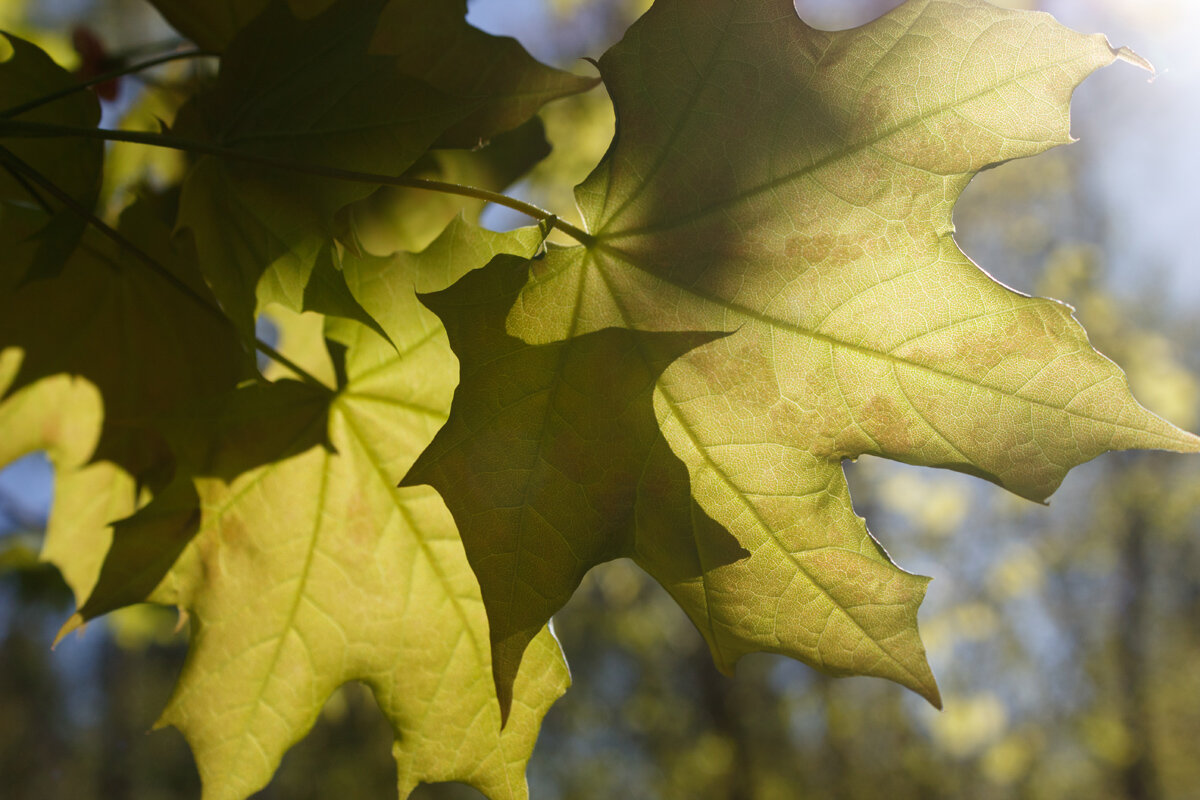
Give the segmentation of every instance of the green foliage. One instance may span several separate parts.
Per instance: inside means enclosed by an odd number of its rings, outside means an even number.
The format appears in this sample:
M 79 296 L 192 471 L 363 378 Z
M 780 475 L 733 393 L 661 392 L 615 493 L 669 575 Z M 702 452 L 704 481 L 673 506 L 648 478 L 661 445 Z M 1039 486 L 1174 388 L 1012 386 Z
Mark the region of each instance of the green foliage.
M 184 138 L 218 145 L 220 150 L 314 166 L 400 175 L 438 142 L 470 147 L 522 122 L 547 100 L 588 87 L 591 82 L 513 57 L 511 42 L 480 34 L 466 42 L 465 1 L 456 15 L 449 4 L 393 3 L 381 18 L 385 3 L 342 0 L 312 19 L 298 20 L 278 1 L 235 35 L 223 54 L 217 82 L 181 111 L 177 129 Z M 351 295 L 327 257 L 336 212 L 373 191 L 371 183 L 288 174 L 214 156 L 198 160 L 183 185 L 178 225 L 193 232 L 201 265 L 224 309 L 249 332 L 257 304 L 279 302 L 298 311 L 310 310 L 350 317 L 382 331 Z M 448 59 L 416 58 L 431 37 L 439 39 L 456 57 Z M 475 76 L 482 74 L 503 76 L 482 87 Z
M 399 735 L 394 747 L 402 795 L 422 781 L 462 780 L 493 797 L 522 797 L 524 764 L 532 750 L 541 716 L 566 687 L 567 672 L 551 635 L 543 630 L 517 681 L 515 713 L 502 731 L 488 664 L 485 616 L 453 522 L 436 493 L 427 487 L 399 489 L 395 486 L 444 416 L 453 386 L 453 362 L 444 334 L 411 293 L 396 299 L 393 281 L 423 285 L 456 278 L 461 267 L 452 261 L 434 265 L 436 250 L 423 258 L 347 260 L 347 281 L 388 334 L 391 344 L 361 325 L 342 326 L 346 381 L 328 409 L 329 447 L 315 446 L 225 479 L 195 480 L 204 513 L 199 533 L 149 599 L 187 609 L 197 622 L 187 664 L 161 722 L 181 729 L 195 752 L 208 797 L 243 797 L 266 784 L 284 751 L 308 731 L 329 694 L 348 680 L 365 682 Z M 519 236 L 489 237 L 471 228 L 447 248 L 520 248 Z
M 169 223 L 158 216 L 152 201 L 140 201 L 124 212 L 116 228 L 165 269 L 165 274 L 141 267 L 128 249 L 89 229 L 56 278 L 28 282 L 0 296 L 0 335 L 7 346 L 20 347 L 24 357 L 14 386 L 25 386 L 45 376 L 67 373 L 84 377 L 101 392 L 105 409 L 103 430 L 93 460 L 113 462 L 134 477 L 160 487 L 170 456 L 155 417 L 189 402 L 231 391 L 250 368 L 245 352 L 223 316 L 212 313 L 204 298 L 211 297 L 191 257 L 171 244 Z
M 590 567 L 622 556 L 632 558 L 673 592 L 705 634 L 715 636 L 703 586 L 706 573 L 750 555 L 691 500 L 686 471 L 658 431 L 652 403 L 653 386 L 664 368 L 687 350 L 713 340 L 713 334 L 637 332 L 612 328 L 554 344 L 532 346 L 505 334 L 505 318 L 527 275 L 527 260 L 503 256 L 444 291 L 422 298 L 442 318 L 462 369 L 449 420 L 411 470 L 404 484 L 431 483 L 447 499 L 480 582 L 488 615 L 497 688 L 506 714 L 524 649 L 571 596 Z M 720 659 L 720 642 L 713 640 L 714 651 Z
M 55 506 L 44 549 L 76 594 L 78 611 L 63 631 L 133 602 L 179 606 L 191 625 L 189 659 L 161 721 L 185 733 L 210 798 L 243 798 L 267 784 L 285 751 L 309 731 L 327 698 L 346 681 L 365 683 L 393 727 L 401 797 L 422 781 L 465 781 L 494 798 L 525 797 L 524 772 L 542 717 L 569 680 L 549 623 L 594 564 L 627 556 L 662 584 L 696 624 L 723 672 L 755 650 L 789 655 L 832 675 L 880 675 L 941 703 L 916 625 L 927 581 L 896 566 L 854 511 L 840 462 L 867 454 L 972 473 L 1034 501 L 1052 494 L 1072 466 L 1115 449 L 1200 450 L 1200 442 L 1138 406 L 1120 369 L 1093 349 L 1066 305 L 1009 291 L 973 265 L 952 241 L 951 212 L 960 192 L 979 169 L 1067 142 L 1070 92 L 1095 68 L 1137 56 L 1033 13 L 1002 11 L 977 0 L 911 1 L 866 27 L 832 34 L 804 26 L 787 0 L 660 0 L 598 63 L 619 121 L 612 147 L 576 192 L 587 230 L 497 193 L 547 155 L 538 109 L 597 82 L 538 64 L 516 43 L 467 26 L 464 2 L 157 3 L 182 34 L 219 53 L 219 72 L 195 84 L 166 132 L 97 131 L 97 103 L 39 49 L 16 38 L 0 72 L 0 237 L 0 463 L 45 448 L 57 467 Z M 137 198 L 112 224 L 98 211 L 103 138 L 185 151 L 191 163 L 177 186 L 130 186 Z M 485 199 L 528 213 L 541 224 L 500 235 L 476 224 Z M 276 346 L 254 340 L 255 323 L 265 312 L 282 332 Z M 553 228 L 578 240 L 572 248 L 544 243 Z M 257 371 L 255 348 L 276 364 Z
M 56 275 L 79 242 L 87 222 L 67 209 L 59 208 L 48 215 L 19 176 L 7 173 L 0 177 L 0 228 L 9 246 L 2 286 L 7 290 L 11 283 Z M 27 141 L 10 144 L 14 155 L 44 166 L 47 175 L 75 199 L 90 206 L 95 204 L 100 186 L 103 146 L 101 142 L 69 139 L 49 142 Z M 1 46 L 10 51 L 0 67 L 0 103 L 9 115 L 30 101 L 72 87 L 76 82 L 35 45 L 6 33 Z M 75 93 L 58 102 L 25 110 L 25 118 L 46 122 L 91 127 L 99 123 L 100 108 L 96 98 L 88 94 Z

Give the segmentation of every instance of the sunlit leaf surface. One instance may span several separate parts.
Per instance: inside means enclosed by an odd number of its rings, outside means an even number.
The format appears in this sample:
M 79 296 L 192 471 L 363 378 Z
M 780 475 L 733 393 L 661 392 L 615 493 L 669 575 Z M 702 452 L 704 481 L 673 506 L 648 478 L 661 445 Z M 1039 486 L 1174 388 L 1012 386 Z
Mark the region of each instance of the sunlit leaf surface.
M 390 342 L 357 323 L 342 321 L 329 332 L 345 346 L 346 384 L 333 400 L 328 419 L 329 448 L 318 445 L 225 480 L 203 476 L 194 479 L 202 510 L 198 534 L 150 599 L 187 608 L 193 624 L 188 662 L 161 722 L 181 728 L 196 755 L 208 798 L 243 798 L 267 783 L 284 751 L 310 729 L 327 697 L 344 682 L 357 679 L 368 685 L 397 733 L 395 748 L 402 797 L 420 781 L 463 780 L 495 799 L 525 797 L 524 765 L 532 749 L 542 714 L 567 686 L 567 673 L 556 643 L 545 628 L 537 636 L 516 680 L 512 713 L 503 729 L 491 671 L 485 611 L 453 521 L 439 495 L 427 487 L 397 489 L 396 485 L 445 418 L 454 382 L 454 360 L 439 322 L 415 300 L 414 285 L 440 289 L 463 272 L 475 251 L 483 261 L 501 249 L 528 255 L 540 240 L 536 231 L 489 235 L 460 223 L 422 255 L 346 260 L 347 281 L 388 334 Z
M 599 62 L 619 121 L 612 149 L 576 193 L 594 241 L 591 245 L 554 250 L 532 265 L 530 278 L 508 317 L 507 333 L 538 345 L 594 333 L 610 326 L 644 331 L 715 331 L 729 334 L 689 350 L 658 377 L 653 395 L 662 433 L 690 473 L 692 494 L 705 513 L 730 532 L 750 555 L 704 572 L 712 630 L 706 633 L 719 664 L 756 649 L 789 654 L 828 672 L 881 675 L 915 689 L 936 705 L 938 693 L 916 633 L 916 610 L 925 584 L 891 563 L 853 512 L 840 461 L 867 453 L 982 476 L 1030 499 L 1045 499 L 1061 482 L 1066 470 L 1107 450 L 1140 447 L 1196 451 L 1200 441 L 1139 407 L 1114 364 L 1092 349 L 1068 307 L 1052 300 L 1025 297 L 995 282 L 960 252 L 951 235 L 951 209 L 962 188 L 981 167 L 1015 157 L 1032 155 L 1068 139 L 1068 103 L 1073 87 L 1096 68 L 1135 55 L 1115 50 L 1100 36 L 1079 36 L 1045 15 L 1006 11 L 974 0 L 913 1 L 854 31 L 827 33 L 805 26 L 788 2 L 661 0 Z M 554 568 L 524 560 L 514 581 L 551 597 Z M 641 374 L 646 357 L 631 351 L 608 375 Z M 569 526 L 544 517 L 568 550 L 581 546 Z M 558 513 L 591 514 L 591 508 L 560 491 Z M 468 482 L 442 484 L 446 496 L 473 492 Z M 510 568 L 499 558 L 477 564 L 479 573 Z M 541 389 L 536 382 L 508 390 L 516 396 Z M 586 455 L 601 470 L 607 448 Z M 505 480 L 480 465 L 478 480 Z

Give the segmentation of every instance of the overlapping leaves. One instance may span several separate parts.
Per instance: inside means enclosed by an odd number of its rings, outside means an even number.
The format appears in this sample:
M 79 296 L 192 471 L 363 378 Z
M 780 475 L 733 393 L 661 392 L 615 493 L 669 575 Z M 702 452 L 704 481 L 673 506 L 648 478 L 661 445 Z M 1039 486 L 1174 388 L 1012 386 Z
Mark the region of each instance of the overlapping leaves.
M 427 487 L 400 489 L 395 486 L 444 419 L 454 383 L 454 361 L 438 320 L 416 302 L 413 284 L 437 288 L 464 268 L 448 252 L 478 251 L 485 260 L 500 248 L 528 253 L 539 242 L 536 230 L 501 237 L 459 224 L 422 255 L 346 260 L 347 280 L 389 336 L 385 339 L 357 323 L 345 321 L 330 331 L 345 347 L 344 384 L 332 399 L 327 424 L 330 447 L 316 445 L 233 476 L 196 478 L 201 510 L 200 532 L 150 598 L 188 609 L 194 626 L 188 661 L 162 722 L 182 729 L 196 756 L 209 798 L 243 797 L 266 784 L 284 751 L 312 726 L 326 698 L 341 684 L 356 679 L 368 685 L 398 734 L 395 748 L 402 797 L 420 781 L 463 780 L 494 798 L 525 797 L 524 771 L 542 715 L 567 685 L 565 666 L 549 631 L 541 630 L 516 682 L 514 712 L 503 731 L 491 675 L 484 610 L 453 522 L 440 497 Z M 320 354 L 299 354 L 304 362 Z
M 229 325 L 218 313 L 191 257 L 170 242 L 170 205 L 147 199 L 127 209 L 117 228 L 163 268 L 162 272 L 151 271 L 130 249 L 90 229 L 53 279 L 34 280 L 0 293 L 0 341 L 5 346 L 18 346 L 25 352 L 14 389 L 58 372 L 83 376 L 100 390 L 104 404 L 104 426 L 94 458 L 116 462 L 137 479 L 161 485 L 170 474 L 171 458 L 156 418 L 182 404 L 228 391 L 247 374 L 247 352 Z
M 163 722 L 181 728 L 196 754 L 208 798 L 243 798 L 266 783 L 284 751 L 311 727 L 326 697 L 347 680 L 366 682 L 395 729 L 401 795 L 421 781 L 465 780 L 494 798 L 525 796 L 523 772 L 542 715 L 566 685 L 565 667 L 545 625 L 596 562 L 633 557 L 680 601 L 727 672 L 747 651 L 783 652 L 831 673 L 886 676 L 939 703 L 915 622 L 927 580 L 897 568 L 854 513 L 839 462 L 865 453 L 972 472 L 1033 500 L 1049 496 L 1070 467 L 1111 448 L 1198 449 L 1198 441 L 1138 407 L 1117 368 L 1093 350 L 1065 305 L 1012 293 L 972 265 L 950 238 L 953 201 L 979 168 L 1067 141 L 1069 93 L 1091 71 L 1127 54 L 1035 15 L 1003 11 L 974 0 L 913 0 L 863 29 L 827 34 L 804 26 L 788 0 L 661 0 L 599 63 L 619 116 L 616 141 L 577 195 L 589 228 L 580 247 L 540 249 L 544 229 L 491 235 L 460 219 L 420 254 L 368 255 L 423 246 L 459 207 L 345 173 L 465 180 L 498 189 L 546 152 L 535 114 L 542 103 L 593 83 L 537 64 L 516 43 L 469 28 L 463 0 L 156 2 L 185 35 L 222 53 L 219 78 L 182 109 L 168 143 L 199 148 L 180 194 L 144 195 L 109 234 L 83 233 L 82 216 L 30 190 L 36 171 L 85 209 L 94 204 L 101 150 L 74 140 L 13 140 L 0 195 L 5 250 L 0 283 L 0 461 L 35 447 L 52 449 L 60 473 L 47 548 L 77 593 L 81 620 L 145 597 L 188 610 L 193 648 Z M 247 351 L 257 311 L 271 303 L 322 314 L 282 314 L 285 354 L 311 374 L 271 381 L 251 371 Z M 0 95 L 10 108 L 69 85 L 64 72 L 16 39 L 13 58 L 0 65 Z M 39 120 L 86 128 L 96 125 L 95 101 L 77 93 L 35 110 Z
M 99 192 L 103 149 L 100 141 L 69 139 L 17 139 L 0 151 L 4 179 L 0 221 L 7 241 L 0 264 L 0 347 L 20 347 L 22 355 L 9 392 L 62 372 L 84 377 L 99 390 L 104 402 L 104 419 L 93 460 L 111 460 L 136 480 L 162 485 L 171 471 L 171 457 L 154 418 L 185 402 L 229 391 L 247 372 L 247 352 L 215 305 L 190 253 L 171 242 L 174 208 L 171 198 L 147 196 L 123 212 L 114 237 L 91 228 L 80 210 L 91 211 Z M 99 120 L 99 105 L 92 94 L 76 92 L 42 104 L 38 100 L 73 86 L 73 78 L 31 44 L 12 37 L 13 55 L 0 66 L 0 99 L 12 118 L 93 128 Z M 38 177 L 52 184 L 79 207 L 73 209 L 39 183 Z
M 567 684 L 565 665 L 549 631 L 541 631 L 517 682 L 515 710 L 503 727 L 490 666 L 485 614 L 452 519 L 435 491 L 395 487 L 447 413 L 456 364 L 437 319 L 417 302 L 413 284 L 438 290 L 503 249 L 527 256 L 541 243 L 541 231 L 491 237 L 464 223 L 421 257 L 375 258 L 355 255 L 363 213 L 334 216 L 377 187 L 363 181 L 297 180 L 275 195 L 288 171 L 254 172 L 211 156 L 192 165 L 177 223 L 191 230 L 209 286 L 204 284 L 185 239 L 170 237 L 177 207 L 170 195 L 136 202 L 113 232 L 95 218 L 80 247 L 64 246 L 65 267 L 25 286 L 28 259 L 6 258 L 3 287 L 4 402 L 0 422 L 24 435 L 6 438 L 5 461 L 37 447 L 56 452 L 56 507 L 43 556 L 60 564 L 79 601 L 79 612 L 64 630 L 121 605 L 148 599 L 186 608 L 192 625 L 191 657 L 163 722 L 183 729 L 196 755 L 208 797 L 244 797 L 266 784 L 284 752 L 312 726 L 326 698 L 346 680 L 368 683 L 394 728 L 401 795 L 421 781 L 463 780 L 494 798 L 525 797 L 524 771 L 542 715 Z M 217 86 L 186 109 L 174 133 L 227 151 L 302 164 L 398 174 L 411 167 L 442 178 L 468 174 L 499 189 L 546 153 L 539 124 L 522 124 L 547 100 L 594 83 L 537 65 L 514 42 L 463 31 L 462 8 L 432 10 L 447 45 L 460 38 L 477 51 L 464 60 L 504 70 L 477 86 L 467 70 L 408 75 L 402 57 L 368 54 L 384 3 L 341 4 L 317 21 L 296 20 L 277 3 L 229 45 Z M 250 377 L 247 347 L 254 310 L 268 299 L 351 319 L 314 338 L 335 357 L 331 386 Z M 76 194 L 72 219 L 81 231 L 96 197 L 79 194 L 65 177 L 89 175 L 63 154 L 78 143 L 58 139 L 15 149 L 14 164 Z M 44 220 L 55 213 L 18 181 L 19 222 Z M 457 209 L 438 203 L 409 233 L 419 241 Z M 26 81 L 14 104 L 70 84 Z M 299 102 L 314 82 L 324 81 L 332 107 Z M 396 3 L 416 15 L 409 37 L 427 36 L 421 5 Z M 478 152 L 428 149 L 467 140 Z M 83 127 L 96 120 L 59 117 L 46 120 Z M 32 48 L 22 58 L 59 70 Z M 299 64 L 331 42 L 323 60 Z M 195 224 L 200 205 L 215 228 Z M 214 174 L 232 194 L 215 192 Z M 45 378 L 65 372 L 87 379 Z M 296 360 L 313 361 L 303 346 Z
M 537 636 L 516 683 L 514 712 L 503 729 L 491 673 L 484 611 L 452 519 L 438 495 L 426 487 L 397 489 L 396 484 L 445 418 L 453 386 L 454 360 L 437 318 L 418 304 L 413 286 L 440 289 L 460 275 L 463 253 L 485 261 L 501 249 L 527 255 L 541 242 L 538 230 L 493 236 L 459 223 L 422 255 L 347 260 L 345 270 L 357 294 L 389 333 L 386 340 L 358 323 L 344 322 L 331 331 L 344 345 L 344 387 L 319 391 L 287 381 L 243 387 L 205 423 L 181 432 L 180 463 L 193 483 L 197 532 L 148 599 L 187 609 L 193 628 L 189 660 L 161 723 L 181 728 L 196 754 L 207 798 L 243 798 L 267 783 L 284 751 L 312 726 L 327 696 L 348 680 L 367 683 L 398 733 L 395 746 L 401 797 L 422 781 L 463 780 L 496 799 L 525 797 L 524 770 L 544 711 L 564 691 L 568 676 L 556 643 L 546 629 Z M 27 434 L 5 441 L 4 460 L 35 448 L 51 449 L 59 470 L 59 505 L 87 512 L 70 521 L 77 530 L 49 534 L 47 555 L 62 559 L 65 573 L 81 596 L 88 595 L 97 570 L 95 537 L 111 520 L 103 511 L 132 512 L 130 485 L 108 462 L 83 467 L 100 420 L 100 397 L 89 385 L 60 376 L 33 384 L 0 406 L 0 422 Z M 114 553 L 126 538 L 141 539 L 163 519 L 193 516 L 168 490 L 115 529 Z M 0 363 L 6 383 L 17 371 L 20 351 L 9 349 Z M 111 607 L 103 573 L 81 615 L 106 611 L 89 608 L 98 595 Z M 66 482 L 83 470 L 99 471 L 114 482 Z M 282 343 L 302 363 L 320 359 L 320 353 L 288 344 Z M 314 424 L 330 443 L 308 446 Z
M 720 665 L 756 650 L 785 653 L 832 673 L 877 674 L 940 702 L 915 628 L 924 582 L 895 566 L 851 509 L 840 461 L 866 453 L 978 474 L 1032 500 L 1050 495 L 1070 468 L 1107 450 L 1140 447 L 1195 451 L 1200 442 L 1138 406 L 1118 368 L 1093 350 L 1066 305 L 1018 294 L 993 281 L 960 252 L 951 236 L 952 204 L 973 174 L 991 163 L 1035 153 L 1068 140 L 1068 103 L 1073 87 L 1096 68 L 1133 55 L 1061 27 L 1046 15 L 1004 11 L 975 0 L 913 0 L 863 28 L 831 34 L 809 28 L 795 16 L 790 0 L 660 0 L 599 63 L 619 117 L 614 146 L 576 193 L 594 241 L 538 260 L 507 321 L 507 333 L 539 346 L 615 327 L 643 331 L 708 331 L 728 333 L 683 354 L 656 379 L 654 402 L 663 436 L 689 469 L 692 495 L 705 514 L 728 530 L 750 554 L 745 560 L 713 564 L 694 580 L 703 587 L 705 634 Z M 562 600 L 560 569 L 538 557 L 554 536 L 586 566 L 600 560 L 576 530 L 595 510 L 568 491 L 512 490 L 511 475 L 478 458 L 437 483 L 453 510 L 493 493 L 508 497 L 513 532 L 499 558 L 494 536 L 471 527 L 478 506 L 457 517 L 486 593 L 494 631 L 538 624 L 512 601 L 525 595 Z M 543 457 L 580 491 L 609 472 L 607 451 L 571 453 L 569 470 Z M 609 376 L 656 374 L 646 353 L 632 349 L 603 368 Z M 563 436 L 539 416 L 521 422 L 521 431 L 552 455 Z M 596 393 L 573 400 L 570 420 L 602 418 L 611 406 Z M 466 403 L 449 424 L 473 426 Z M 687 530 L 694 515 L 677 512 L 673 526 Z M 543 391 L 541 375 L 526 390 Z
M 20 282 L 57 275 L 83 235 L 85 223 L 78 215 L 60 206 L 47 207 L 45 198 L 26 179 L 6 167 L 0 171 L 0 230 L 7 241 L 4 270 L 0 272 L 0 291 Z M 3 116 L 48 123 L 95 127 L 101 115 L 98 101 L 90 94 L 75 94 L 50 104 L 37 104 L 38 99 L 72 86 L 75 80 L 32 43 L 4 33 L 0 51 L 9 50 L 0 64 L 0 111 Z M 104 146 L 100 142 L 80 139 L 49 141 L 26 140 L 4 144 L 11 154 L 30 162 L 40 164 L 63 191 L 86 206 L 95 204 L 100 187 Z
M 489 36 L 466 26 L 465 3 L 434 4 L 396 0 L 341 0 L 310 19 L 297 19 L 281 0 L 277 0 L 235 35 L 223 55 L 216 85 L 182 110 L 176 129 L 180 134 L 250 158 L 399 177 L 433 146 L 472 147 L 521 124 L 548 100 L 591 87 L 593 81 L 542 66 L 511 40 Z M 330 265 L 327 247 L 335 231 L 334 213 L 378 188 L 369 182 L 322 177 L 216 157 L 205 157 L 194 166 L 184 185 L 179 224 L 193 233 L 202 266 L 219 300 L 238 326 L 248 331 L 257 305 L 276 301 L 296 310 L 313 310 L 375 324 L 349 293 L 340 274 Z M 439 59 L 414 59 L 414 52 L 425 53 L 431 40 L 451 49 Z

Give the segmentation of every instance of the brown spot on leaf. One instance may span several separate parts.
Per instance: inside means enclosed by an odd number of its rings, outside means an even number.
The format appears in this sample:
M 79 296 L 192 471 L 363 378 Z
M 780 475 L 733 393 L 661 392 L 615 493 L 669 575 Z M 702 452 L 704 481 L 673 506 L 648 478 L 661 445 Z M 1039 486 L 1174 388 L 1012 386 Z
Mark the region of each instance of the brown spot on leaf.
M 233 550 L 247 551 L 253 549 L 252 541 L 246 529 L 244 522 L 235 514 L 226 514 L 221 523 L 218 547 L 226 548 Z
M 838 265 L 851 263 L 864 257 L 865 253 L 861 236 L 837 235 L 822 232 L 814 235 L 797 235 L 786 239 L 785 254 L 791 262 L 801 261 L 804 267 L 827 263 Z
M 222 572 L 219 553 L 220 544 L 216 537 L 205 535 L 197 538 L 197 550 L 205 584 L 212 584 L 218 579 Z
M 364 492 L 361 488 L 349 495 L 346 501 L 344 539 L 349 546 L 345 549 L 351 557 L 362 557 L 364 562 L 369 561 L 373 554 L 378 531 L 378 521 Z
M 882 395 L 876 395 L 859 411 L 858 420 L 882 451 L 893 453 L 906 452 L 912 448 L 914 439 L 911 431 L 914 421 L 910 413 L 889 397 Z
M 1016 357 L 1042 363 L 1052 360 L 1061 352 L 1059 343 L 1066 332 L 1065 320 L 1054 309 L 1048 308 L 1027 307 L 1015 310 L 1009 323 L 1002 332 L 991 330 L 978 331 L 962 337 L 955 344 L 955 353 L 962 365 L 968 368 L 968 374 L 981 376 L 994 369 L 1007 360 Z

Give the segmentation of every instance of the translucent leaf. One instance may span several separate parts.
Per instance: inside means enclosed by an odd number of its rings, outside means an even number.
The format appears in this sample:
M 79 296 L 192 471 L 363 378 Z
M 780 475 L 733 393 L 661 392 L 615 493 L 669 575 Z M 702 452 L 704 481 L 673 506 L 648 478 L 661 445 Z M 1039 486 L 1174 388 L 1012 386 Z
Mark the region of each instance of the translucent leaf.
M 564 662 L 548 629 L 537 634 L 516 680 L 511 715 L 503 728 L 491 670 L 485 611 L 455 526 L 439 495 L 427 487 L 400 489 L 395 486 L 446 417 L 454 382 L 454 359 L 438 319 L 417 302 L 414 287 L 441 288 L 503 249 L 528 257 L 541 244 L 538 230 L 492 235 L 459 222 L 423 254 L 380 258 L 347 258 L 343 266 L 350 288 L 387 333 L 387 339 L 348 319 L 330 321 L 328 335 L 344 347 L 345 385 L 330 399 L 319 422 L 329 442 L 298 449 L 297 425 L 284 424 L 288 413 L 315 407 L 300 389 L 265 394 L 221 411 L 226 436 L 177 446 L 182 464 L 208 463 L 190 476 L 199 508 L 195 535 L 149 599 L 186 608 L 192 624 L 191 648 L 179 685 L 161 721 L 181 729 L 196 755 L 206 798 L 244 798 L 266 784 L 284 752 L 312 727 L 326 698 L 341 684 L 355 679 L 369 686 L 398 735 L 394 748 L 402 797 L 421 781 L 465 781 L 494 799 L 526 797 L 524 770 L 543 714 L 569 682 Z M 179 519 L 188 505 L 163 493 L 162 517 Z M 153 502 L 128 524 L 156 524 Z M 279 431 L 262 424 L 274 408 L 281 420 Z M 311 364 L 314 353 L 299 353 L 298 360 Z
M 311 19 L 297 19 L 282 2 L 273 3 L 236 35 L 224 53 L 216 87 L 179 113 L 178 132 L 250 155 L 322 167 L 398 177 L 436 143 L 473 146 L 528 119 L 547 100 L 589 88 L 595 82 L 539 65 L 513 42 L 472 30 L 464 20 L 465 6 L 342 0 Z M 340 272 L 319 274 L 318 260 L 335 234 L 334 213 L 376 190 L 377 184 L 298 174 L 209 156 L 198 161 L 184 186 L 179 225 L 192 231 L 209 284 L 237 324 L 248 331 L 256 307 L 275 301 L 291 308 L 348 316 L 370 326 L 374 321 L 346 295 Z M 411 51 L 431 39 L 464 48 L 435 61 L 413 61 Z M 504 68 L 503 79 L 480 78 L 498 64 Z
M 833 674 L 872 674 L 898 681 L 939 702 L 915 626 L 925 581 L 895 567 L 853 512 L 840 461 L 866 453 L 977 474 L 1035 501 L 1050 495 L 1071 467 L 1108 450 L 1141 447 L 1195 452 L 1200 442 L 1137 405 L 1119 368 L 1091 348 L 1067 306 L 1008 290 L 971 263 L 952 240 L 951 211 L 958 195 L 978 169 L 1069 141 L 1068 104 L 1072 90 L 1088 73 L 1117 59 L 1139 60 L 1097 36 L 1076 35 L 1043 14 L 1007 11 L 975 0 L 913 0 L 860 29 L 829 33 L 812 29 L 797 18 L 790 0 L 689 2 L 660 0 L 598 64 L 618 112 L 617 134 L 604 160 L 576 191 L 593 243 L 552 250 L 536 262 L 507 319 L 507 334 L 539 346 L 608 329 L 728 333 L 687 351 L 657 377 L 653 400 L 662 434 L 689 471 L 692 496 L 751 555 L 704 571 L 710 641 L 717 663 L 728 667 L 743 653 L 761 650 L 787 654 Z M 571 526 L 592 509 L 565 490 L 557 492 L 552 524 L 567 549 L 584 547 Z M 549 573 L 530 558 L 507 583 L 555 596 Z M 464 480 L 439 484 L 452 509 L 464 508 L 476 487 Z M 634 353 L 604 369 L 611 379 L 645 372 L 645 356 Z M 578 454 L 594 460 L 573 479 L 583 487 L 605 462 L 605 445 Z M 493 558 L 476 564 L 485 588 L 511 565 Z M 543 387 L 514 379 L 508 395 L 519 397 Z M 542 445 L 552 453 L 566 434 L 557 434 Z M 491 624 L 501 630 L 511 623 L 501 612 Z M 539 508 L 530 500 L 519 504 L 531 517 Z M 484 600 L 504 610 L 503 596 Z

